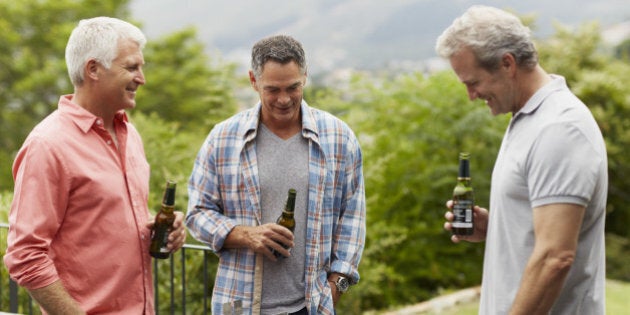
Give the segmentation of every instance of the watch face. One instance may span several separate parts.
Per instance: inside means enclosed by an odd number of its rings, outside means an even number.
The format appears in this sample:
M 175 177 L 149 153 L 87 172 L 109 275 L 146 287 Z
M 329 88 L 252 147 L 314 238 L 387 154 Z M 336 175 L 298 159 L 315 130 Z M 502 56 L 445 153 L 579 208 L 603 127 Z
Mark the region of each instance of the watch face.
M 343 277 L 339 277 L 336 283 L 337 288 L 341 293 L 345 293 L 348 290 L 349 286 L 349 282 L 347 278 Z

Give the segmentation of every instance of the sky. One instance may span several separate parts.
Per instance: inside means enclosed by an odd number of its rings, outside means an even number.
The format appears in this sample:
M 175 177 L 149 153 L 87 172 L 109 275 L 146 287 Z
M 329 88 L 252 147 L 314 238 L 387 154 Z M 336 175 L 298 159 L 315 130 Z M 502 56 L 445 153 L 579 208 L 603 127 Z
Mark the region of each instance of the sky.
M 381 68 L 395 63 L 406 65 L 435 57 L 434 46 L 436 38 L 452 21 L 472 4 L 484 4 L 512 10 L 521 15 L 534 15 L 536 19 L 534 34 L 539 37 L 549 36 L 554 30 L 554 22 L 567 26 L 577 26 L 587 22 L 598 21 L 603 29 L 624 21 L 630 21 L 630 0 L 502 0 L 480 1 L 458 0 L 296 0 L 292 1 L 270 0 L 263 1 L 247 0 L 131 0 L 132 16 L 138 21 L 149 38 L 156 38 L 189 26 L 197 27 L 199 37 L 205 45 L 208 52 L 225 60 L 248 64 L 251 46 L 258 40 L 269 35 L 281 33 L 294 36 L 304 44 L 311 72 L 328 71 L 343 68 Z

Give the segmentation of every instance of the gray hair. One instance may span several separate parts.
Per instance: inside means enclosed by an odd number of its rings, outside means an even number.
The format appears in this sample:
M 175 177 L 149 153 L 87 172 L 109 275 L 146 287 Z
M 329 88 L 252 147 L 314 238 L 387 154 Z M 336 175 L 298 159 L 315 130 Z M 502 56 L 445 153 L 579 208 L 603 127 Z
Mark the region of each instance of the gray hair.
M 70 36 L 66 48 L 65 57 L 69 76 L 74 86 L 78 86 L 82 85 L 84 78 L 83 68 L 90 59 L 95 59 L 106 68 L 109 69 L 113 60 L 117 57 L 119 40 L 124 39 L 129 39 L 135 42 L 142 49 L 146 43 L 146 37 L 139 28 L 125 21 L 119 19 L 108 17 L 96 17 L 94 18 L 81 20 Z
M 502 57 L 507 53 L 513 55 L 518 66 L 522 66 L 530 69 L 538 65 L 538 55 L 531 39 L 531 32 L 529 28 L 523 25 L 519 19 L 514 15 L 502 10 L 486 6 L 476 5 L 469 8 L 463 15 L 458 18 L 438 37 L 436 45 L 436 52 L 442 57 L 447 59 L 465 48 L 469 48 L 474 54 L 480 66 L 485 69 L 491 71 L 498 69 Z
M 306 64 L 305 53 L 300 42 L 299 42 L 290 36 L 284 35 L 277 35 L 265 38 L 259 41 L 253 46 L 252 53 L 251 67 L 255 77 L 260 78 L 265 63 L 271 60 L 282 64 L 286 64 L 292 61 L 296 62 L 302 74 L 306 74 Z

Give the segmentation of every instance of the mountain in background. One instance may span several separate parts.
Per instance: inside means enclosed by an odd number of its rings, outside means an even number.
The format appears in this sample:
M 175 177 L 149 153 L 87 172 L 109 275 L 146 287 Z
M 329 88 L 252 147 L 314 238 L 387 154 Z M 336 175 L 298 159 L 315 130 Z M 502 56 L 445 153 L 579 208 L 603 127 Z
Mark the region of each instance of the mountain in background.
M 598 21 L 603 29 L 630 19 L 630 3 L 626 0 L 529 0 L 478 1 L 460 0 L 299 0 L 293 1 L 271 0 L 264 1 L 246 0 L 131 0 L 131 15 L 141 23 L 148 37 L 155 38 L 181 29 L 188 26 L 195 26 L 209 53 L 219 54 L 223 60 L 232 61 L 247 67 L 250 57 L 251 46 L 258 40 L 266 36 L 279 33 L 292 35 L 304 44 L 311 74 L 346 68 L 371 70 L 394 66 L 404 67 L 417 65 L 435 57 L 434 49 L 435 39 L 453 20 L 473 4 L 486 4 L 513 11 L 520 15 L 534 15 L 536 19 L 534 33 L 536 37 L 546 37 L 554 32 L 553 24 L 557 22 L 566 26 L 577 26 L 585 22 Z

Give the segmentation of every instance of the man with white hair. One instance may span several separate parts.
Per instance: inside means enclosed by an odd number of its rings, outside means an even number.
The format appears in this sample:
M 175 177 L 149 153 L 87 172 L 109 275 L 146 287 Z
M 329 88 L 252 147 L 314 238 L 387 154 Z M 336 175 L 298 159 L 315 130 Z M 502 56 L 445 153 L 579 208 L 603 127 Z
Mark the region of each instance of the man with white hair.
M 66 49 L 66 59 L 69 75 L 74 87 L 74 94 L 61 96 L 57 109 L 36 126 L 29 135 L 18 153 L 13 166 L 15 189 L 9 220 L 8 248 L 4 260 L 12 278 L 20 285 L 26 288 L 46 314 L 154 314 L 151 262 L 149 254 L 150 235 L 153 222 L 147 206 L 150 172 L 140 136 L 132 124 L 128 122 L 125 110 L 134 108 L 137 89 L 145 83 L 142 49 L 146 42 L 145 36 L 137 27 L 116 18 L 98 17 L 81 21 L 71 34 Z M 184 244 L 185 236 L 182 213 L 177 211 L 174 228 L 169 237 L 168 249 L 177 250 Z

